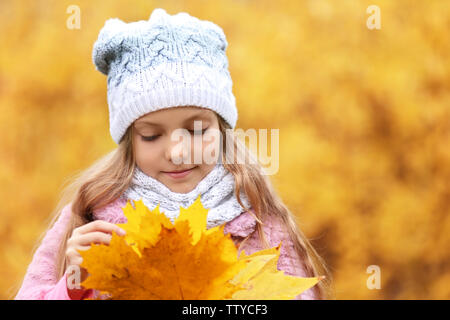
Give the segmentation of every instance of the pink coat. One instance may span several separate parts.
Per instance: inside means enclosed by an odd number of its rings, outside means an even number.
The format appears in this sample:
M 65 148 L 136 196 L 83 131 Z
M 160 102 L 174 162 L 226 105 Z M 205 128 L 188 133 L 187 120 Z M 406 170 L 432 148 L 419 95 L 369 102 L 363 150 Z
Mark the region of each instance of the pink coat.
M 67 273 L 59 279 L 56 276 L 56 256 L 71 214 L 71 204 L 65 206 L 59 218 L 45 236 L 40 246 L 35 253 L 31 263 L 28 268 L 21 287 L 15 298 L 17 300 L 70 300 L 67 290 Z M 271 218 L 264 226 L 265 235 L 271 246 L 277 246 L 282 239 L 283 241 L 277 267 L 287 274 L 306 277 L 302 262 L 294 250 L 292 241 L 287 238 L 282 226 L 277 219 Z M 224 234 L 230 233 L 231 237 L 238 248 L 239 254 L 243 249 L 248 254 L 262 249 L 256 227 L 256 222 L 251 213 L 247 211 L 225 224 Z M 126 203 L 125 199 L 119 199 L 94 213 L 95 218 L 114 223 L 125 223 L 126 219 L 122 210 Z M 296 300 L 309 300 L 317 298 L 312 288 L 296 296 Z M 87 290 L 81 298 L 96 296 L 92 290 Z M 250 237 L 240 246 L 241 241 L 248 236 Z

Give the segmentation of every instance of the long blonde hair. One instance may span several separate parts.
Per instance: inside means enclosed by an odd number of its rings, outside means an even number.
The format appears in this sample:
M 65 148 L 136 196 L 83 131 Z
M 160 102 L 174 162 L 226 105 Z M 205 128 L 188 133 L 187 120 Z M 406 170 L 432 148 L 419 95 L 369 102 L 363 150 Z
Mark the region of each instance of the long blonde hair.
M 116 200 L 128 187 L 131 182 L 135 165 L 133 142 L 133 134 L 134 126 L 130 125 L 118 147 L 98 160 L 89 168 L 74 175 L 70 180 L 70 184 L 62 190 L 59 201 L 53 211 L 49 229 L 41 235 L 41 239 L 59 217 L 62 210 L 67 204 L 72 203 L 72 213 L 70 221 L 66 230 L 57 256 L 56 267 L 57 278 L 62 278 L 66 269 L 65 253 L 67 242 L 75 228 L 94 220 L 93 214 L 96 210 L 105 206 Z M 312 288 L 320 299 L 334 299 L 331 288 L 331 275 L 322 259 L 298 227 L 295 218 L 282 201 L 273 188 L 267 176 L 262 173 L 262 169 L 259 163 L 248 163 L 242 164 L 226 161 L 227 153 L 227 145 L 233 146 L 236 155 L 250 156 L 248 150 L 243 144 L 238 142 L 234 135 L 227 135 L 224 131 L 230 132 L 230 127 L 221 117 L 217 115 L 220 130 L 224 139 L 222 151 L 222 162 L 228 171 L 232 172 L 236 183 L 235 194 L 242 207 L 246 209 L 239 196 L 242 189 L 248 198 L 257 220 L 257 229 L 262 243 L 265 248 L 269 247 L 262 228 L 262 223 L 264 215 L 274 215 L 280 218 L 290 235 L 299 256 L 302 260 L 308 276 L 316 276 L 323 275 L 327 277 Z M 227 143 L 225 139 L 232 139 L 233 141 Z M 38 246 L 33 249 L 35 251 Z

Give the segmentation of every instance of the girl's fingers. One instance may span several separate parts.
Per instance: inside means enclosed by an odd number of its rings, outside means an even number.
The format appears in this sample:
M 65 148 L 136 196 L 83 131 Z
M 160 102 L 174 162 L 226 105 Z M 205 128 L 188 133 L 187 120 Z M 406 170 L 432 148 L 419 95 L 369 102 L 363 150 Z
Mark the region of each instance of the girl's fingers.
M 72 263 L 73 266 L 80 266 L 83 260 L 82 257 L 75 257 L 77 258 L 73 258 Z
M 78 247 L 81 246 L 88 246 L 92 243 L 99 244 L 109 244 L 112 237 L 111 234 L 106 233 L 97 231 L 96 232 L 92 232 L 80 235 L 77 240 Z
M 89 249 L 92 243 L 97 244 L 104 244 L 109 245 L 112 237 L 112 231 L 120 235 L 124 235 L 125 231 L 116 225 L 102 220 L 96 220 L 73 230 L 72 236 L 68 239 L 67 244 L 66 256 L 72 264 L 81 264 L 82 259 L 80 253 L 77 251 L 84 251 Z
M 81 256 L 79 251 L 85 251 L 90 249 L 91 247 L 91 245 L 86 245 L 82 246 L 78 246 L 74 249 L 71 249 L 68 253 L 68 258 L 70 258 L 70 264 L 73 265 L 81 265 L 81 264 L 83 260 Z
M 91 232 L 100 231 L 104 232 L 109 233 L 111 234 L 113 231 L 119 235 L 124 235 L 125 231 L 116 225 L 102 220 L 97 220 L 92 222 L 91 222 L 84 225 L 76 229 L 78 234 L 86 234 Z
M 76 249 L 76 250 L 83 251 L 89 250 L 91 247 L 91 245 L 81 245 L 83 246 L 78 246 Z

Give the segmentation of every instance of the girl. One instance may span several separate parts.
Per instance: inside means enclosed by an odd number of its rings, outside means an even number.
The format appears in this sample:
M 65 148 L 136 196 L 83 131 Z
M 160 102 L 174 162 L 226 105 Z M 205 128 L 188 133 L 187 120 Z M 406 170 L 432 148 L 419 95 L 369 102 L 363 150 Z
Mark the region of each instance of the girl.
M 73 286 L 70 280 L 71 270 L 81 264 L 82 258 L 77 250 L 87 250 L 91 243 L 109 244 L 112 231 L 120 234 L 124 231 L 115 224 L 127 222 L 122 210 L 127 201 L 142 200 L 151 210 L 158 206 L 173 222 L 180 207 L 189 207 L 200 194 L 203 205 L 209 209 L 207 228 L 225 224 L 224 233 L 229 233 L 239 250 L 248 254 L 283 243 L 277 267 L 287 274 L 305 277 L 325 275 L 326 279 L 296 297 L 296 299 L 330 299 L 330 275 L 322 260 L 297 226 L 294 217 L 278 196 L 258 163 L 249 163 L 250 154 L 245 145 L 239 143 L 233 133 L 237 119 L 237 114 L 226 54 L 227 41 L 222 29 L 214 23 L 193 17 L 186 13 L 170 15 L 160 8 L 153 10 L 149 20 L 126 23 L 116 18 L 107 20 L 94 45 L 93 60 L 97 70 L 107 75 L 110 132 L 118 147 L 79 175 L 66 189 L 54 213 L 55 217 L 34 255 L 16 299 L 80 299 L 97 296 L 97 292 Z M 181 145 L 174 135 L 181 132 L 184 139 Z M 81 282 L 88 276 L 86 270 L 81 269 Z M 201 161 L 192 161 L 194 154 L 200 154 Z M 236 161 L 236 156 L 247 161 Z

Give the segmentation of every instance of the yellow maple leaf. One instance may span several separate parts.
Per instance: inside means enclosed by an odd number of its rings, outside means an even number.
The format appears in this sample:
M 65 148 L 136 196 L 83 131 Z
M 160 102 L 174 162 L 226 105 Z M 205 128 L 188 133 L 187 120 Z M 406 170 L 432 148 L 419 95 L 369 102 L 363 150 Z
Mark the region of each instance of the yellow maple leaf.
M 199 197 L 188 209 L 180 208 L 180 213 L 174 224 L 160 211 L 158 205 L 154 210 L 150 210 L 143 204 L 142 200 L 134 202 L 135 210 L 129 201 L 123 210 L 128 222 L 118 225 L 128 232 L 124 237 L 113 233 L 109 246 L 92 244 L 90 250 L 80 251 L 83 261 L 81 266 L 88 270 L 89 276 L 82 284 L 85 289 L 92 288 L 108 294 L 111 299 L 217 300 L 228 299 L 292 299 L 297 295 L 315 285 L 322 277 L 303 278 L 286 275 L 276 269 L 280 251 L 281 243 L 276 247 L 259 251 L 248 256 L 243 250 L 238 258 L 237 249 L 229 234 L 223 234 L 224 225 L 206 230 L 206 225 L 208 210 L 203 207 Z

